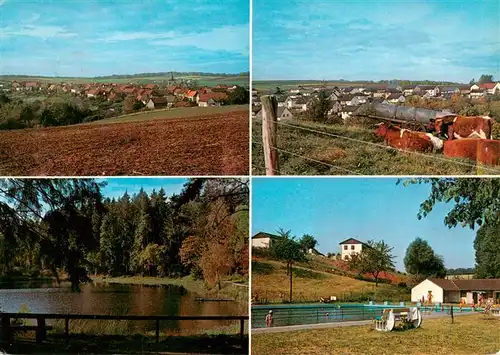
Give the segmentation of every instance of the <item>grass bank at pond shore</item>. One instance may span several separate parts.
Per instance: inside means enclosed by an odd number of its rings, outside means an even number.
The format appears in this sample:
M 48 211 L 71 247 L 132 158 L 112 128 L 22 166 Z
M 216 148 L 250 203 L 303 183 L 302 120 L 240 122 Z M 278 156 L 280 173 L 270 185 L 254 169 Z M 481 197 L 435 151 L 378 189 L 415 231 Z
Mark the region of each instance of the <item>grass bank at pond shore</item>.
M 25 338 L 19 338 L 15 343 L 4 349 L 7 353 L 18 354 L 26 354 L 30 353 L 45 354 L 114 354 L 163 353 L 185 353 L 208 354 L 248 354 L 248 337 L 245 337 L 243 347 L 239 335 L 204 335 L 184 337 L 171 336 L 167 337 L 160 337 L 160 342 L 157 346 L 154 337 L 137 335 L 130 336 L 112 335 L 102 336 L 77 334 L 71 335 L 67 346 L 63 335 L 49 335 L 46 341 L 42 344 L 36 344 L 33 339 Z
M 381 332 L 375 331 L 373 325 L 367 326 L 357 326 L 315 330 L 307 330 L 282 333 L 256 334 L 252 336 L 252 355 L 280 354 L 295 355 L 309 354 L 313 355 L 334 354 L 447 354 L 496 354 L 500 349 L 500 338 L 499 334 L 500 318 L 482 315 L 482 314 L 454 318 L 456 323 L 452 324 L 449 317 L 424 320 L 420 328 L 405 331 Z
M 92 280 L 96 282 L 115 284 L 143 285 L 154 286 L 170 285 L 181 286 L 190 292 L 197 293 L 200 297 L 212 298 L 224 298 L 233 299 L 239 302 L 248 302 L 248 280 L 224 281 L 220 290 L 215 287 L 209 287 L 207 284 L 200 280 L 195 280 L 188 276 L 180 278 L 156 277 L 129 276 L 115 277 L 101 277 L 93 276 Z
M 18 283 L 39 282 L 52 282 L 56 280 L 56 278 L 55 277 L 47 276 L 35 276 L 35 277 L 27 275 L 3 275 L 1 276 L 0 277 L 0 285 L 3 284 L 14 284 Z

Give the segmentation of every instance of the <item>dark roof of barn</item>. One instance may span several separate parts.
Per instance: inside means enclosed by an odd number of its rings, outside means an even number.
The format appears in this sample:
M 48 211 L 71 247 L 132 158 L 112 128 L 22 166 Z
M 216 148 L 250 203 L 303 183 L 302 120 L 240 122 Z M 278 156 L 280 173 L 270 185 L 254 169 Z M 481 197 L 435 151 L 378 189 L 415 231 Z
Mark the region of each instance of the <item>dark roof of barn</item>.
M 287 110 L 289 111 L 287 107 L 281 106 L 279 107 L 278 108 L 277 116 L 280 117 L 283 113 L 286 109 Z
M 151 100 L 155 105 L 158 104 L 167 104 L 168 102 L 166 98 L 154 97 L 155 98 L 151 98 Z
M 463 280 L 459 279 L 455 280 L 437 279 L 429 279 L 429 280 L 445 290 L 450 291 L 500 291 L 500 279 L 477 279 Z
M 264 232 L 259 232 L 253 236 L 252 239 L 267 238 L 272 238 L 270 239 L 276 238 L 280 238 L 280 236 L 279 236 Z

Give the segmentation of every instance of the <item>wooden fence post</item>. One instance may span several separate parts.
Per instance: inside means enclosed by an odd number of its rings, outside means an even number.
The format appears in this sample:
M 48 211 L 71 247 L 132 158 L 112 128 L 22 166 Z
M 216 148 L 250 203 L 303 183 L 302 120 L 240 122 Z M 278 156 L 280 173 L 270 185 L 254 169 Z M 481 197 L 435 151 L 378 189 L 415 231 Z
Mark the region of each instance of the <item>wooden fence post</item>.
M 8 344 L 11 342 L 12 338 L 12 333 L 10 325 L 10 317 L 5 315 L 0 315 L 1 319 L 2 341 L 7 343 Z
M 37 323 L 36 338 L 36 342 L 39 343 L 43 342 L 46 338 L 46 325 L 45 318 L 43 317 L 37 317 Z
M 246 348 L 245 347 L 244 336 L 244 324 L 245 320 L 244 319 L 240 319 L 240 338 L 242 349 Z
M 69 341 L 69 318 L 65 318 L 65 336 L 66 346 L 68 345 Z
M 158 319 L 156 319 L 156 329 L 155 333 L 156 337 L 156 343 L 158 346 L 159 342 L 159 323 L 160 323 Z
M 262 109 L 262 133 L 264 156 L 265 161 L 266 175 L 275 175 L 278 171 L 278 157 L 276 148 L 277 144 L 277 117 L 278 105 L 276 97 L 267 95 L 261 97 Z

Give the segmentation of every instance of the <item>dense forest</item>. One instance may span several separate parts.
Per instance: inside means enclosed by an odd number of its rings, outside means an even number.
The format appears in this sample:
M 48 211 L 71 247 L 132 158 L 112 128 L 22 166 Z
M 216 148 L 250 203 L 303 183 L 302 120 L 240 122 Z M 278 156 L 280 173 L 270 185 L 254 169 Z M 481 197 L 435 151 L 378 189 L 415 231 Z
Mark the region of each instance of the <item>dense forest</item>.
M 105 185 L 92 179 L 0 179 L 0 277 L 21 270 L 35 278 L 41 270 L 50 270 L 58 278 L 62 271 L 67 274 L 74 290 L 78 290 L 80 283 L 88 281 L 91 274 L 168 276 L 175 277 L 190 275 L 213 286 L 218 285 L 228 275 L 248 275 L 248 181 L 239 179 L 191 179 L 184 186 L 181 192 L 168 198 L 166 191 L 162 188 L 149 194 L 141 189 L 139 193 L 130 196 L 125 190 L 121 197 L 112 199 L 103 197 L 101 190 Z

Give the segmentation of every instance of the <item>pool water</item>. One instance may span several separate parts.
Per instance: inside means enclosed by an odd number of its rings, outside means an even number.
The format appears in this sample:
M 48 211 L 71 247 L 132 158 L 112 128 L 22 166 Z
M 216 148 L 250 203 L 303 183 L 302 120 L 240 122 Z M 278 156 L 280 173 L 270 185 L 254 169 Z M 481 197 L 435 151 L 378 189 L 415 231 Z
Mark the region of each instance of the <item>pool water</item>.
M 345 304 L 338 303 L 330 304 L 317 303 L 315 304 L 291 304 L 269 305 L 262 305 L 252 306 L 252 319 L 251 317 L 252 328 L 260 328 L 266 326 L 265 321 L 266 316 L 271 309 L 273 312 L 273 326 L 283 326 L 305 324 L 312 324 L 334 322 L 364 320 L 376 319 L 382 315 L 384 309 L 389 308 L 399 308 L 416 307 L 412 304 L 405 305 L 397 304 L 351 304 L 353 303 Z M 451 306 L 445 306 L 443 312 L 440 305 L 420 307 L 422 311 L 442 312 L 449 313 Z M 453 306 L 453 312 L 456 313 L 473 311 L 471 307 L 463 307 L 461 312 L 459 306 Z M 475 311 L 481 311 L 478 307 Z

